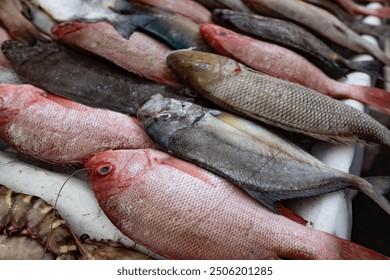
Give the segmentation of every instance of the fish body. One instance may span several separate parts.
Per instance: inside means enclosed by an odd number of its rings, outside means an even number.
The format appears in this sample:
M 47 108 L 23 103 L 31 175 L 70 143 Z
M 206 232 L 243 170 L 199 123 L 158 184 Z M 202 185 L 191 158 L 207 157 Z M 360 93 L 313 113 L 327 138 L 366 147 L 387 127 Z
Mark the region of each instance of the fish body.
M 106 22 L 90 23 L 76 23 L 66 23 L 56 26 L 53 32 L 59 41 L 67 45 L 74 47 L 96 54 L 131 72 L 159 83 L 169 85 L 175 87 L 180 87 L 180 85 L 176 80 L 166 65 L 165 60 L 170 50 L 167 46 L 148 36 L 140 32 L 134 32 L 127 41 L 115 29 L 113 26 Z
M 246 12 L 249 13 L 253 13 L 253 11 L 241 0 L 195 0 L 211 10 L 216 9 L 230 9 L 236 11 Z
M 39 89 L 29 85 L 0 85 L 1 108 L 0 121 L 0 137 L 11 146 L 18 151 L 48 162 L 63 164 L 72 164 L 81 163 L 88 157 L 97 152 L 109 149 L 129 148 L 152 147 L 152 142 L 143 131 L 137 119 L 123 114 L 107 110 L 91 108 L 57 96 L 49 94 Z
M 292 50 L 300 54 L 314 64 L 332 78 L 337 79 L 347 75 L 351 70 L 355 70 L 367 73 L 373 77 L 383 79 L 382 75 L 378 72 L 382 65 L 376 61 L 356 62 L 351 61 L 343 57 L 330 48 L 327 44 L 303 28 L 293 23 L 283 20 L 268 17 L 264 17 L 260 15 L 250 14 L 223 9 L 215 9 L 213 12 L 213 18 L 216 23 L 225 27 L 246 35 L 282 46 Z
M 386 65 L 390 65 L 390 59 L 380 48 L 361 37 L 336 17 L 327 11 L 299 0 L 245 0 L 245 2 L 257 12 L 261 14 L 290 20 L 314 32 L 315 33 L 351 50 L 360 53 L 368 53 Z
M 13 236 L 9 237 L 4 235 L 0 235 L 0 260 L 40 260 L 44 259 L 47 260 L 49 259 L 53 261 L 54 257 L 51 253 L 45 252 L 45 247 L 42 246 L 38 241 L 26 236 Z
M 379 26 L 365 23 L 361 21 L 356 20 L 355 16 L 348 14 L 345 10 L 335 3 L 331 1 L 323 0 L 303 0 L 306 2 L 324 9 L 328 11 L 336 16 L 343 22 L 356 32 L 360 34 L 368 34 L 374 36 L 378 38 L 385 38 L 390 36 L 390 27 L 384 24 Z
M 180 93 L 177 89 L 167 86 L 158 84 L 147 79 L 134 75 L 123 69 L 111 63 L 97 57 L 75 51 L 53 41 L 49 42 L 38 42 L 34 45 L 30 46 L 14 41 L 8 41 L 1 46 L 2 50 L 11 63 L 13 68 L 23 81 L 45 90 L 53 93 L 81 103 L 88 106 L 113 110 L 122 113 L 134 115 L 139 105 L 153 95 L 158 93 L 164 95 L 180 97 Z M 81 74 L 83 78 L 80 79 Z
M 229 114 L 209 110 L 189 102 L 155 96 L 141 106 L 138 115 L 147 133 L 160 147 L 176 156 L 194 163 L 219 175 L 240 187 L 261 203 L 276 212 L 275 201 L 304 197 L 313 196 L 349 187 L 358 189 L 372 197 L 373 187 L 361 178 L 334 169 L 327 166 L 271 131 L 263 127 Z M 390 212 L 390 203 L 383 199 L 386 211 Z
M 257 72 L 229 58 L 214 54 L 184 50 L 172 52 L 167 58 L 167 64 L 182 82 L 206 98 L 227 110 L 231 111 L 255 120 L 278 126 L 285 129 L 305 134 L 320 139 L 332 142 L 353 143 L 360 139 L 381 144 L 390 145 L 390 131 L 368 115 L 340 102 L 306 87 Z
M 12 69 L 6 67 L 0 66 L 0 84 L 21 84 L 23 83 L 17 75 Z
M 335 0 L 332 2 L 336 2 L 342 7 L 346 10 L 352 15 L 360 14 L 361 15 L 375 16 L 383 18 L 390 18 L 390 8 L 388 7 L 382 7 L 374 9 L 369 8 L 359 5 L 353 1 L 351 0 Z
M 286 48 L 267 42 L 242 35 L 225 28 L 212 24 L 203 24 L 199 30 L 209 44 L 219 53 L 234 59 L 242 63 L 263 73 L 288 81 L 302 85 L 329 96 L 337 98 L 351 98 L 373 106 L 390 115 L 390 93 L 384 90 L 378 88 L 354 85 L 339 82 L 326 76 L 322 71 L 300 55 Z
M 172 157 L 162 152 L 154 150 L 141 150 L 123 151 L 111 151 L 99 154 L 90 159 L 85 166 L 92 169 L 87 171 L 97 199 L 104 211 L 122 232 L 151 250 L 171 259 L 271 259 L 280 258 L 301 259 L 386 258 L 360 246 L 319 231 L 313 230 L 267 210 L 236 187 L 216 176 L 196 166 Z
M 199 24 L 207 22 L 211 22 L 211 13 L 206 8 L 195 1 L 189 0 L 162 0 L 164 1 L 158 0 L 136 0 L 132 2 L 135 2 L 153 6 L 163 8 L 172 12 L 177 13 L 189 18 L 195 22 Z

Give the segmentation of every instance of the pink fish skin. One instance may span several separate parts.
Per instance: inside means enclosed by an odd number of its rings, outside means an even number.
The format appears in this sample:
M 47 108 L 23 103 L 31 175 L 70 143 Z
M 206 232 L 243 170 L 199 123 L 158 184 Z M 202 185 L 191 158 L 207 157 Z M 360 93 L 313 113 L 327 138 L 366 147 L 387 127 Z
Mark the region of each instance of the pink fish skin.
M 200 32 L 206 42 L 220 54 L 227 56 L 247 65 L 263 73 L 308 87 L 331 97 L 341 99 L 350 98 L 373 106 L 385 113 L 390 114 L 390 93 L 384 90 L 372 87 L 353 85 L 339 82 L 330 78 L 326 75 L 318 68 L 302 56 L 290 50 L 280 46 L 239 34 L 230 30 L 217 25 L 208 23 L 201 25 Z
M 136 2 L 142 4 L 163 8 L 170 11 L 175 13 L 180 14 L 191 19 L 196 23 L 200 24 L 212 21 L 211 16 L 211 12 L 203 6 L 195 1 L 189 0 L 134 0 L 131 2 Z
M 280 215 L 275 214 L 266 209 L 235 186 L 217 176 L 194 165 L 175 158 L 160 151 L 149 149 L 139 150 L 126 150 L 108 151 L 95 155 L 85 163 L 90 181 L 99 204 L 110 219 L 124 234 L 154 252 L 173 259 L 273 259 L 278 258 L 301 259 L 387 259 L 386 257 L 361 246 L 320 231 L 311 229 Z
M 0 138 L 19 151 L 44 161 L 62 164 L 68 164 L 81 163 L 90 156 L 95 153 L 111 149 L 121 149 L 150 148 L 154 145 L 144 132 L 138 120 L 132 117 L 122 114 L 107 110 L 91 108 L 57 96 L 49 94 L 38 88 L 28 85 L 10 85 L 0 84 Z
M 349 13 L 352 15 L 362 15 L 375 16 L 383 18 L 390 18 L 390 7 L 382 7 L 374 9 L 373 9 L 366 7 L 360 5 L 351 0 L 335 0 L 332 2 L 336 2 L 342 7 Z
M 67 45 L 90 52 L 102 57 L 127 70 L 140 76 L 145 77 L 158 83 L 172 86 L 177 88 L 181 87 L 168 68 L 166 64 L 166 58 L 171 49 L 165 45 L 150 37 L 140 32 L 133 32 L 128 40 L 122 37 L 111 24 L 102 21 L 100 22 L 92 23 L 72 22 L 60 24 L 53 28 L 52 32 L 56 36 L 58 40 Z

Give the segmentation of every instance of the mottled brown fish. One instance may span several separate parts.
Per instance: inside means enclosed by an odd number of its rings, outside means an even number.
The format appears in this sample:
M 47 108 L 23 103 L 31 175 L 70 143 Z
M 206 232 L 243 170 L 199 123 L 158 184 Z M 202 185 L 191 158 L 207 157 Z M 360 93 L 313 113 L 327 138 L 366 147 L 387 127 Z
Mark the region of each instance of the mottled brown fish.
M 214 54 L 187 50 L 173 51 L 167 58 L 168 65 L 181 81 L 211 101 L 224 108 L 250 118 L 280 127 L 288 130 L 306 134 L 315 138 L 331 142 L 354 143 L 359 139 L 386 145 L 390 145 L 390 131 L 368 115 L 340 102 L 306 87 L 266 75 L 251 69 L 229 58 Z

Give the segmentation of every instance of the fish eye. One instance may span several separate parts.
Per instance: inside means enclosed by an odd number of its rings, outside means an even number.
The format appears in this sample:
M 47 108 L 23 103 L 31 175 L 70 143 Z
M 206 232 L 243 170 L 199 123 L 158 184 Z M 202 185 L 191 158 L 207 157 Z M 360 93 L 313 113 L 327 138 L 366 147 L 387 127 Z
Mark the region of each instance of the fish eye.
M 165 121 L 171 118 L 171 114 L 167 112 L 163 112 L 159 114 L 159 116 L 158 114 L 156 118 L 159 120 L 161 120 Z
M 102 176 L 109 174 L 112 171 L 113 167 L 111 164 L 105 164 L 100 166 L 96 169 L 96 173 L 99 175 L 103 175 Z
M 193 64 L 196 65 L 194 66 L 202 70 L 206 70 L 210 69 L 211 65 L 206 63 L 197 63 Z

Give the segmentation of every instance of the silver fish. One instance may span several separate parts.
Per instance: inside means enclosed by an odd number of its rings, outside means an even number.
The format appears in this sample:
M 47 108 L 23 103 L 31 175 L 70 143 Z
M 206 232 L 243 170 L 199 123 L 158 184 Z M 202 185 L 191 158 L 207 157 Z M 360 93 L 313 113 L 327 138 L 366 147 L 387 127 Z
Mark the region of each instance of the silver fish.
M 139 109 L 138 115 L 148 135 L 166 151 L 185 160 L 190 161 L 223 177 L 242 188 L 254 198 L 272 210 L 278 212 L 273 202 L 288 199 L 313 196 L 347 188 L 355 188 L 371 198 L 390 214 L 390 204 L 383 195 L 368 182 L 360 177 L 331 168 L 276 134 L 261 126 L 230 114 L 207 109 L 189 102 L 166 98 L 156 94 Z

